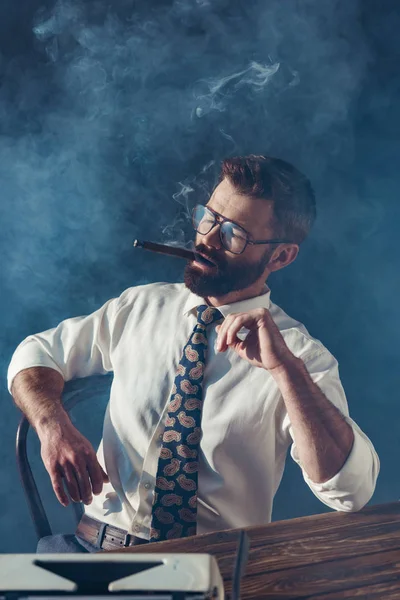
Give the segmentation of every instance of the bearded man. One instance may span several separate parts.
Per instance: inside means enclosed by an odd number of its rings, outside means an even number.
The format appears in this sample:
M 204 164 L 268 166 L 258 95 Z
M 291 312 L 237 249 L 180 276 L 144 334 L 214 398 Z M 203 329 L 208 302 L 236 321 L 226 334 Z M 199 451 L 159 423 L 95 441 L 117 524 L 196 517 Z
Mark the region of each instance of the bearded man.
M 380 464 L 372 443 L 350 417 L 336 359 L 304 327 L 272 302 L 266 282 L 270 274 L 294 262 L 316 216 L 315 199 L 309 180 L 293 166 L 280 159 L 255 155 L 224 160 L 220 180 L 206 206 L 197 206 L 193 212 L 196 258 L 186 265 L 183 284 L 158 283 L 132 287 L 89 316 L 67 319 L 53 329 L 29 337 L 17 347 L 8 371 L 9 388 L 18 407 L 25 413 L 40 438 L 42 457 L 58 500 L 65 506 L 68 502 L 64 484 L 74 502 L 83 501 L 86 509 L 75 535 L 52 536 L 39 541 L 38 552 L 88 552 L 181 537 L 219 530 L 265 524 L 270 521 L 273 499 L 282 477 L 287 450 L 301 468 L 305 482 L 322 502 L 335 510 L 354 511 L 363 507 L 373 495 Z M 110 372 L 114 375 L 98 454 L 74 426 L 60 402 L 65 381 Z

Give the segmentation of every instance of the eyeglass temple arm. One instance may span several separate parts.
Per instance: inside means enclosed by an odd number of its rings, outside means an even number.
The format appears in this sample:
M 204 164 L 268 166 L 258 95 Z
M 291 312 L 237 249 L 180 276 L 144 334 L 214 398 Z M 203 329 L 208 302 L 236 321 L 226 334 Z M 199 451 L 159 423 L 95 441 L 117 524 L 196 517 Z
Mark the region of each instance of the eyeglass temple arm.
M 271 240 L 255 240 L 257 241 L 247 240 L 248 245 L 249 244 L 255 245 L 266 244 L 270 244 L 289 243 L 293 243 L 292 241 L 283 239 L 273 239 Z

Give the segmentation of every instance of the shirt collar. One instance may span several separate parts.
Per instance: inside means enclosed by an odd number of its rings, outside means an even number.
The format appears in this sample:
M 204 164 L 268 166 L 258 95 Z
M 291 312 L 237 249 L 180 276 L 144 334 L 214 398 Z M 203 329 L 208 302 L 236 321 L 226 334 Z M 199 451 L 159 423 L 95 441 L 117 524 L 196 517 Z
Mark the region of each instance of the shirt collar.
M 259 295 L 248 299 L 217 307 L 224 317 L 228 316 L 229 314 L 241 312 L 247 312 L 256 308 L 264 308 L 269 309 L 270 305 L 270 295 L 271 291 L 266 284 L 263 292 Z M 189 291 L 189 294 L 182 313 L 187 316 L 197 308 L 198 306 L 206 304 L 205 299 Z

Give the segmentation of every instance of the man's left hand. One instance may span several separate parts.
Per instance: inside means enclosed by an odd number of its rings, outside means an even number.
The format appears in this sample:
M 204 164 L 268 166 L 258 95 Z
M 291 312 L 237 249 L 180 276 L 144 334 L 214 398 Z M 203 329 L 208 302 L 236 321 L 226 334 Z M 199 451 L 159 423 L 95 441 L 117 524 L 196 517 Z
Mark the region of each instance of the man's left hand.
M 218 334 L 217 343 L 217 351 L 223 352 L 231 348 L 241 357 L 253 365 L 271 371 L 284 367 L 296 359 L 287 346 L 279 330 L 267 309 L 259 308 L 247 312 L 228 315 L 216 329 Z M 249 330 L 244 342 L 238 338 L 237 334 L 243 326 Z

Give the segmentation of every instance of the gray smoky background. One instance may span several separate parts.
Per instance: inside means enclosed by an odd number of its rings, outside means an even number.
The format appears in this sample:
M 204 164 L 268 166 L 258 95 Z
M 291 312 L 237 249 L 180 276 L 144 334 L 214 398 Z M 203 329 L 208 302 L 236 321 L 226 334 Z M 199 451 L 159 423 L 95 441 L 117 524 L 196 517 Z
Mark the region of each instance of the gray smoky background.
M 134 237 L 188 246 L 192 238 L 189 214 L 194 203 L 206 201 L 217 179 L 220 162 L 224 157 L 251 153 L 276 155 L 294 163 L 310 177 L 318 199 L 318 221 L 295 264 L 271 277 L 272 299 L 307 326 L 337 357 L 352 416 L 370 436 L 380 454 L 382 470 L 372 503 L 395 501 L 400 495 L 398 464 L 400 455 L 399 340 L 399 170 L 399 48 L 400 10 L 396 2 L 313 0 L 164 0 L 141 1 L 127 0 L 33 0 L 25 3 L 3 0 L 0 6 L 0 315 L 1 423 L 0 552 L 33 552 L 36 540 L 16 471 L 13 445 L 19 415 L 8 394 L 5 380 L 8 363 L 17 344 L 27 335 L 56 325 L 63 318 L 89 313 L 130 286 L 155 281 L 182 281 L 184 263 L 179 259 L 155 255 L 131 248 Z M 302 483 L 300 471 L 288 458 L 287 469 L 275 502 L 274 520 L 321 512 L 326 509 Z M 32 435 L 30 450 L 41 489 L 56 532 L 72 529 L 65 510 L 57 506 L 40 461 L 39 450 Z M 100 437 L 102 416 L 108 389 L 83 405 L 75 418 L 77 426 L 96 443 Z

